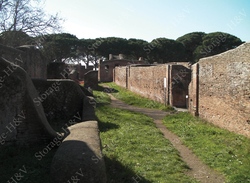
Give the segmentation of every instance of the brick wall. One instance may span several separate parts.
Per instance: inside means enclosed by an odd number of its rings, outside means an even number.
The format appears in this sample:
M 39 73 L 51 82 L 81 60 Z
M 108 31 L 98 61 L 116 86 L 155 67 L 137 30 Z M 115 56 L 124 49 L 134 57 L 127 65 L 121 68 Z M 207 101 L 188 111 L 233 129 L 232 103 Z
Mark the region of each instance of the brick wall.
M 167 70 L 167 66 L 165 65 L 160 65 L 158 66 L 147 66 L 130 67 L 128 71 L 128 89 L 133 92 L 140 94 L 140 95 L 153 100 L 164 103 L 164 77 L 168 77 Z
M 245 43 L 238 47 L 218 55 L 201 59 L 198 63 L 199 71 L 198 80 L 195 84 L 195 80 L 197 69 L 195 64 L 193 67 L 192 84 L 190 88 L 199 88 L 199 92 L 190 91 L 190 95 L 193 98 L 198 97 L 198 107 L 197 112 L 199 116 L 206 119 L 210 122 L 227 129 L 250 137 L 250 43 Z
M 126 76 L 128 67 L 116 67 L 114 70 L 114 82 L 118 84 L 118 85 L 123 87 L 126 88 L 127 88 Z
M 192 68 L 191 81 L 189 85 L 189 106 L 188 106 L 190 113 L 196 116 L 198 115 L 198 84 L 199 80 L 198 82 L 199 76 L 198 78 L 199 67 L 199 63 L 198 65 L 197 63 L 193 65 Z
M 114 80 L 113 75 L 113 71 L 115 67 L 123 66 L 127 66 L 133 64 L 143 64 L 143 61 L 135 61 L 123 59 L 119 59 L 115 60 L 111 60 L 103 61 L 103 62 L 99 64 L 98 76 L 98 80 L 102 82 L 112 82 Z
M 190 80 L 190 69 L 189 69 L 181 64 L 175 63 L 168 63 L 170 64 L 152 65 L 133 65 L 126 67 L 116 67 L 114 71 L 114 80 L 117 84 L 145 97 L 159 102 L 169 104 L 173 106 L 180 107 L 186 107 L 186 96 L 188 93 L 188 87 Z M 164 78 L 166 78 L 166 88 L 164 88 Z

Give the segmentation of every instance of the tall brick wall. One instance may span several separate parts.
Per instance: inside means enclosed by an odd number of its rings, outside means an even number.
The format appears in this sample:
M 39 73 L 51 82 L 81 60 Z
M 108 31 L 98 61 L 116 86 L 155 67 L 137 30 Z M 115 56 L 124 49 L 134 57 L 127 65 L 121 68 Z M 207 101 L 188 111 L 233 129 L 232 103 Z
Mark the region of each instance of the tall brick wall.
M 98 80 L 102 82 L 110 82 L 114 81 L 113 75 L 113 71 L 115 67 L 123 66 L 127 66 L 133 64 L 142 64 L 145 62 L 137 60 L 135 61 L 123 59 L 116 59 L 114 60 L 110 60 L 104 61 L 99 64 L 98 76 Z
M 198 96 L 198 110 L 199 116 L 206 119 L 210 122 L 227 129 L 250 137 L 250 43 L 245 43 L 238 47 L 218 55 L 201 59 L 198 63 L 199 65 L 199 75 L 197 85 L 199 92 L 195 92 Z M 192 69 L 195 73 L 195 64 Z M 195 93 L 190 93 L 194 98 Z M 192 80 L 194 80 L 195 74 L 193 74 Z
M 130 67 L 128 73 L 128 89 L 133 92 L 140 94 L 140 95 L 153 100 L 164 103 L 164 77 L 168 77 L 167 70 L 167 65 L 158 65 L 160 66 L 155 66 L 139 67 L 141 66 L 135 67 Z
M 127 71 L 125 71 L 129 68 L 127 67 L 116 67 L 114 70 L 114 81 L 116 84 L 125 88 L 127 88 L 126 81 L 127 81 L 126 78 Z
M 168 63 L 170 64 L 152 65 L 133 65 L 126 67 L 116 67 L 114 71 L 114 81 L 119 85 L 130 90 L 131 91 L 136 93 L 147 98 L 163 103 L 169 104 L 173 106 L 180 107 L 186 107 L 186 96 L 188 93 L 188 86 L 190 81 L 191 73 L 189 69 L 181 64 L 175 63 Z M 166 88 L 164 88 L 164 78 L 166 78 Z
M 191 81 L 189 85 L 189 90 L 188 88 L 189 94 L 189 107 L 188 105 L 189 111 L 190 113 L 196 116 L 198 115 L 198 85 L 199 79 L 198 81 L 199 76 L 198 78 L 199 72 L 199 64 L 197 63 L 192 66 Z

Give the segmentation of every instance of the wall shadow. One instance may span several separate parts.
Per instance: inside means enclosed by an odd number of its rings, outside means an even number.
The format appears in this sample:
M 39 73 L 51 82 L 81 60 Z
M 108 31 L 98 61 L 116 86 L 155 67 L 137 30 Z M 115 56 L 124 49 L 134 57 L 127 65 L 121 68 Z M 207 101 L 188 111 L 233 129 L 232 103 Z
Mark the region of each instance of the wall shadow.
M 96 145 L 98 142 L 95 138 L 90 139 L 83 136 L 83 140 L 64 140 L 56 152 L 51 163 L 50 180 L 51 183 L 76 182 L 76 178 L 74 181 L 73 177 L 77 177 L 77 183 L 83 183 L 87 182 L 90 183 L 102 183 L 106 182 L 106 176 L 105 163 L 100 150 Z M 76 139 L 82 139 L 80 138 L 75 138 L 74 134 L 78 131 L 73 131 L 71 138 Z M 88 137 L 90 135 L 86 132 Z
M 95 90 L 107 93 L 118 93 L 119 91 L 115 89 L 110 87 L 106 87 L 99 85 L 98 86 Z
M 143 177 L 142 175 L 138 174 L 137 174 L 132 170 L 125 166 L 121 163 L 115 159 L 111 159 L 105 156 L 104 157 L 105 162 L 106 166 L 107 182 L 108 183 L 150 183 L 152 182 L 148 180 Z

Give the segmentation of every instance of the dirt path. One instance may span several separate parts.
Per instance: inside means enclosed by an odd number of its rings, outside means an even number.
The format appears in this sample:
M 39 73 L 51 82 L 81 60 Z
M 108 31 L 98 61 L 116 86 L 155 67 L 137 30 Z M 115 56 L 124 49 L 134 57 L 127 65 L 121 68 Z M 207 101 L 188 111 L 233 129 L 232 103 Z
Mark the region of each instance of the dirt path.
M 198 157 L 192 153 L 192 151 L 188 149 L 185 145 L 183 145 L 179 137 L 170 131 L 163 125 L 162 120 L 169 113 L 163 111 L 151 109 L 141 108 L 129 105 L 117 99 L 110 94 L 109 94 L 111 98 L 111 106 L 115 107 L 116 108 L 124 109 L 145 114 L 154 119 L 154 123 L 156 124 L 156 127 L 160 129 L 166 139 L 168 139 L 173 145 L 180 153 L 180 155 L 190 168 L 190 171 L 187 172 L 187 175 L 194 177 L 194 178 L 203 183 L 223 183 L 224 181 L 224 177 L 213 170 L 206 165 L 198 159 Z

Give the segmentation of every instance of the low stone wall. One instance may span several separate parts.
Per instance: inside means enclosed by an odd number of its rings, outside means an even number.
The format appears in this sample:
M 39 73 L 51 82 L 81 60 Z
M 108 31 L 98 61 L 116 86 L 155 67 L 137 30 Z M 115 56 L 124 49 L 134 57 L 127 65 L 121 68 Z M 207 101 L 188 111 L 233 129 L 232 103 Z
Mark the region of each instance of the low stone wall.
M 89 87 L 93 89 L 97 89 L 98 85 L 98 71 L 88 71 L 84 76 L 84 87 L 87 88 Z
M 74 125 L 68 128 L 69 130 L 69 134 L 63 141 L 61 145 L 57 151 L 53 159 L 51 167 L 51 182 L 56 183 L 69 182 L 73 182 L 77 180 L 78 183 L 106 183 L 106 172 L 104 160 L 101 150 L 101 143 L 99 135 L 98 124 L 96 121 L 87 121 L 89 122 L 79 123 Z
M 40 51 L 34 47 L 30 46 L 24 46 L 16 48 L 9 47 L 4 45 L 0 44 L 0 56 L 4 58 L 10 62 L 19 66 L 23 68 L 28 74 L 31 78 L 35 78 L 46 79 L 47 77 L 47 63 L 45 59 L 42 55 Z M 6 70 L 9 74 L 12 71 Z
M 42 105 L 36 105 L 33 101 L 34 98 L 38 97 L 38 94 L 28 74 L 20 67 L 4 59 L 0 58 L 0 93 L 1 91 L 0 99 L 1 103 L 0 110 L 0 141 L 1 145 L 16 144 L 24 145 L 36 143 L 40 143 L 47 139 L 48 140 L 57 136 L 57 133 L 53 130 L 48 122 L 44 113 L 44 109 Z M 5 72 L 6 69 L 10 70 L 12 72 Z
M 84 105 L 84 101 L 85 97 L 86 97 L 78 84 L 71 80 L 63 79 L 38 80 L 32 80 L 38 92 L 38 97 L 34 98 L 33 101 L 36 106 L 43 105 L 45 114 L 51 124 L 60 120 L 62 123 L 67 121 L 71 119 L 74 115 L 78 115 L 79 117 L 78 123 L 82 120 L 82 113 Z
M 63 62 L 52 62 L 47 65 L 47 79 L 71 79 L 77 82 L 84 80 L 84 75 L 88 72 L 93 70 L 93 67 L 84 68 L 86 67 L 79 64 L 79 65 L 70 64 L 66 64 Z
M 56 153 L 52 166 L 52 183 L 71 181 L 73 176 L 78 176 L 81 180 L 77 182 L 94 182 L 99 183 L 106 182 L 105 164 L 101 152 L 101 144 L 99 134 L 98 126 L 96 121 L 81 122 L 85 120 L 95 119 L 94 108 L 91 104 L 91 99 L 85 96 L 78 84 L 70 80 L 34 80 L 37 90 L 31 79 L 25 71 L 20 67 L 0 58 L 0 99 L 1 103 L 0 110 L 0 149 L 7 145 L 13 145 L 28 146 L 36 144 L 53 144 L 57 141 L 66 137 Z M 59 120 L 57 126 L 54 124 L 57 117 Z M 6 74 L 5 69 L 12 70 Z M 50 118 L 50 123 L 46 120 Z M 35 156 L 39 158 L 40 156 L 36 154 Z

